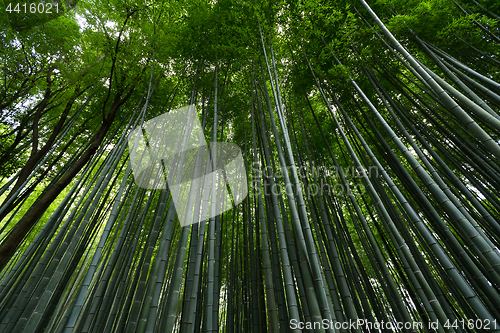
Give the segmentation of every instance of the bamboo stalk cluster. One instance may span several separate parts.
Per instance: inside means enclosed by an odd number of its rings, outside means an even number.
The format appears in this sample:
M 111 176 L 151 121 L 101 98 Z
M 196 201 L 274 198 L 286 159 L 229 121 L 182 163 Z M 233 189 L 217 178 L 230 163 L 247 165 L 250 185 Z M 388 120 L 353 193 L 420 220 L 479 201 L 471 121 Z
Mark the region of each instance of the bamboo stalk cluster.
M 259 29 L 255 57 L 239 72 L 216 56 L 214 69 L 203 64 L 188 77 L 185 92 L 175 89 L 164 103 L 170 111 L 177 105 L 198 105 L 202 128 L 210 142 L 239 140 L 246 166 L 250 196 L 230 210 L 193 224 L 179 223 L 170 188 L 140 188 L 134 180 L 127 152 L 127 134 L 144 124 L 155 89 L 152 70 L 147 93 L 127 119 L 104 136 L 62 197 L 29 242 L 25 241 L 6 261 L 0 277 L 0 332 L 299 332 L 303 331 L 326 332 L 485 332 L 500 332 L 500 102 L 500 84 L 409 30 L 408 35 L 422 52 L 417 54 L 394 36 L 365 0 L 360 0 L 364 11 L 356 11 L 373 31 L 374 38 L 394 62 L 365 61 L 353 44 L 351 55 L 360 66 L 346 74 L 343 87 L 323 70 L 314 50 L 301 42 L 296 50 L 287 49 L 256 21 Z M 206 216 L 219 199 L 214 186 L 190 197 L 194 215 Z M 329 61 L 340 69 L 346 62 L 325 35 L 315 32 L 310 36 L 323 45 Z M 22 193 L 31 175 L 0 208 L 0 214 Z M 159 171 L 156 182 L 163 185 L 169 170 L 165 167 Z M 340 186 L 347 191 L 310 191 L 310 189 Z M 311 81 L 306 85 L 292 77 L 300 72 Z M 287 58 L 294 69 L 280 65 L 279 57 Z M 16 175 L 2 187 L 2 194 L 14 184 Z M 217 163 L 215 154 L 207 160 L 215 171 Z M 239 104 L 249 107 L 238 114 L 233 111 Z M 335 177 L 321 170 L 334 170 Z

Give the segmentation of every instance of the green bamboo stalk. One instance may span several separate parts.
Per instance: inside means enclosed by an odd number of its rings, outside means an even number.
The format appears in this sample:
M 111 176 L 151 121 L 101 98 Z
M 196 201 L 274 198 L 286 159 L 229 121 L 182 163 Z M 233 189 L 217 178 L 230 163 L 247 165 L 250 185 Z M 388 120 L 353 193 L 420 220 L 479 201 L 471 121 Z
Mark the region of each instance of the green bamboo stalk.
M 393 45 L 394 49 L 401 53 L 404 57 L 421 76 L 423 81 L 430 85 L 432 89 L 438 93 L 441 100 L 446 106 L 448 110 L 461 120 L 466 127 L 479 139 L 496 158 L 500 159 L 500 147 L 471 117 L 449 96 L 421 66 L 410 53 L 407 52 L 395 38 L 369 6 L 364 0 L 360 0 L 363 6 L 382 31 L 382 32 L 389 40 Z

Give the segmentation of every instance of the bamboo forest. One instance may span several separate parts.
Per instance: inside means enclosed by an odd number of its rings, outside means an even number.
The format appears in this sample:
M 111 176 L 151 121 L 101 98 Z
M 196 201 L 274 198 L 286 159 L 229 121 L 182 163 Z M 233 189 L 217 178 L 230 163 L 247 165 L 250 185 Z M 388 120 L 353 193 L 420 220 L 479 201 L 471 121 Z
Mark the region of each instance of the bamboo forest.
M 500 1 L 494 0 L 54 0 L 4 0 L 0 20 L 0 333 L 203 332 L 364 332 L 500 332 Z

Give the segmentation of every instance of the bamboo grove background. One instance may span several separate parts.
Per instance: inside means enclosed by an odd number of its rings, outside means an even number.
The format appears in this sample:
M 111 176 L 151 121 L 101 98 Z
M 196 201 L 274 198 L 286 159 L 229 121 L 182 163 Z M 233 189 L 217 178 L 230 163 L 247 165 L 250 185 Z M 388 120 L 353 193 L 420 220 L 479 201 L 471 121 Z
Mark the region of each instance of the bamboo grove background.
M 0 208 L 0 332 L 300 332 L 290 322 L 332 322 L 305 332 L 469 332 L 500 331 L 500 109 L 498 3 L 491 1 L 356 1 L 210 2 L 194 1 L 184 2 L 83 1 L 60 5 L 67 10 L 54 19 L 3 13 L 1 106 L 0 167 L 2 204 Z M 207 140 L 234 142 L 242 148 L 250 193 L 240 205 L 216 217 L 181 228 L 168 190 L 144 190 L 135 185 L 128 157 L 127 135 L 131 130 L 157 115 L 195 103 Z M 359 320 L 373 322 L 422 323 L 422 328 L 338 328 L 333 324 Z

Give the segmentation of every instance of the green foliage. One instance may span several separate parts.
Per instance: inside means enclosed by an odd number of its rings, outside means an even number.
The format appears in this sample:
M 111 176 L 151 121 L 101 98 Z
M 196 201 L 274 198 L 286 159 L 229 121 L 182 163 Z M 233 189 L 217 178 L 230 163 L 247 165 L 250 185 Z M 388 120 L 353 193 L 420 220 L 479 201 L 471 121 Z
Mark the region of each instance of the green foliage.
M 272 327 L 286 331 L 289 319 L 307 320 L 306 304 L 310 315 L 329 319 L 331 307 L 339 320 L 362 319 L 430 321 L 437 312 L 463 319 L 496 316 L 500 302 L 496 249 L 499 245 L 498 159 L 487 144 L 500 140 L 495 114 L 499 105 L 498 88 L 499 63 L 498 20 L 472 3 L 463 4 L 440 0 L 381 0 L 369 4 L 382 22 L 378 24 L 366 7 L 349 1 L 190 1 L 80 0 L 59 16 L 8 16 L 2 11 L 2 19 L 13 24 L 0 31 L 0 106 L 0 176 L 3 185 L 20 170 L 28 184 L 17 195 L 14 181 L 0 197 L 2 201 L 15 194 L 15 204 L 0 215 L 3 241 L 51 193 L 57 193 L 20 241 L 19 246 L 0 277 L 7 279 L 0 290 L 0 331 L 54 331 L 58 329 L 132 332 L 178 330 L 265 332 Z M 277 196 L 252 194 L 240 205 L 196 227 L 180 228 L 166 190 L 138 189 L 131 174 L 124 180 L 128 162 L 127 134 L 133 126 L 193 101 L 206 125 L 204 133 L 208 142 L 215 130 L 218 140 L 239 144 L 248 167 L 256 160 L 269 170 L 274 166 L 280 171 L 273 181 L 283 190 Z M 456 80 L 443 88 L 418 78 L 411 56 L 445 79 L 442 69 L 416 41 L 415 36 L 450 55 L 438 55 L 459 67 L 473 82 L 463 80 L 478 96 L 464 92 Z M 355 194 L 311 193 L 305 182 L 317 186 L 323 180 L 332 186 L 363 185 Z M 316 175 L 282 177 L 285 171 L 314 163 L 327 173 Z M 45 240 L 34 240 L 58 208 L 67 208 L 67 213 L 47 234 Z M 367 168 L 376 165 L 378 174 L 367 181 L 354 171 L 358 163 Z M 480 105 L 475 109 L 454 94 L 449 100 L 442 99 L 453 87 Z M 268 190 L 271 180 L 252 176 L 248 180 Z M 82 180 L 70 204 L 62 201 L 78 180 Z M 62 181 L 85 155 L 89 156 L 63 185 Z M 38 252 L 20 257 L 33 241 Z M 262 129 L 259 116 L 268 125 L 275 121 L 276 129 Z M 16 276 L 9 276 L 14 264 L 23 264 Z M 345 171 L 346 181 L 333 173 L 338 167 Z M 499 5 L 491 1 L 483 4 L 493 12 Z M 113 155 L 122 146 L 125 152 L 115 162 Z M 216 89 L 218 121 L 213 125 Z M 108 175 L 101 187 L 94 181 Z M 493 140 L 478 137 L 481 130 Z M 383 23 L 396 40 L 381 29 Z M 196 316 L 187 311 L 195 306 Z M 287 196 L 285 186 L 294 189 Z

